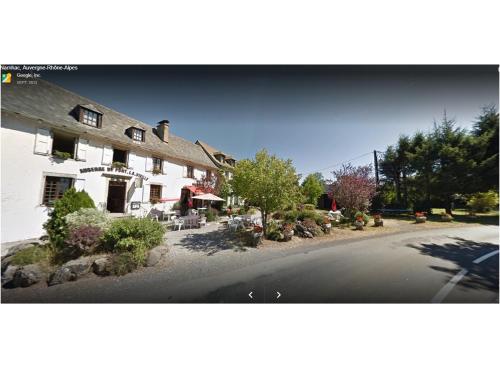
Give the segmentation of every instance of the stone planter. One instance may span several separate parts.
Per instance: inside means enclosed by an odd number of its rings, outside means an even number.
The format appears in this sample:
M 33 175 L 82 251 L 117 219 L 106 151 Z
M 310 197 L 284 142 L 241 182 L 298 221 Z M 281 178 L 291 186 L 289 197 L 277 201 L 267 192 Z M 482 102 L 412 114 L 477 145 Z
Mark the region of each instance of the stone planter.
M 354 223 L 356 230 L 363 230 L 364 228 L 364 222 L 362 221 L 358 221 L 358 220 L 354 222 Z
M 323 230 L 325 234 L 330 234 L 331 232 L 332 224 L 330 223 L 328 223 L 323 225 Z
M 414 219 L 416 219 L 416 223 L 425 223 L 427 219 L 427 217 L 425 216 L 419 216 Z
M 375 219 L 374 222 L 375 227 L 382 227 L 383 225 L 383 219 L 379 218 L 381 219 Z
M 441 215 L 441 221 L 444 222 L 451 222 L 453 219 L 451 215 Z

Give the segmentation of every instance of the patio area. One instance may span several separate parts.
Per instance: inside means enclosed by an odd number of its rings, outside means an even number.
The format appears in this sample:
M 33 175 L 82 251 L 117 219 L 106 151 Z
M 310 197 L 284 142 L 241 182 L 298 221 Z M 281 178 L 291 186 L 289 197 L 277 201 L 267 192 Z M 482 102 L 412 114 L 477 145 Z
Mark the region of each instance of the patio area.
M 230 230 L 225 224 L 218 222 L 214 222 L 199 228 L 168 231 L 166 235 L 166 241 L 169 247 L 173 249 L 178 249 L 201 253 L 209 256 L 221 251 L 245 251 L 249 248 L 243 245 L 236 232 Z

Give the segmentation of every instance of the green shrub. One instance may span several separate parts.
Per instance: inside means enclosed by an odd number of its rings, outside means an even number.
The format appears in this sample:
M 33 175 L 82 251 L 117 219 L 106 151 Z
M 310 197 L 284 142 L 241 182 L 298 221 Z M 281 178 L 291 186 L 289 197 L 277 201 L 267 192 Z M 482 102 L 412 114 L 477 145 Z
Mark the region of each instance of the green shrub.
M 499 202 L 499 197 L 496 191 L 491 190 L 487 192 L 479 193 L 474 194 L 469 200 L 467 206 L 474 212 L 487 212 L 491 210 L 496 208 Z
M 248 209 L 247 214 L 252 215 L 253 215 L 259 211 L 255 208 L 252 207 Z
M 272 218 L 276 220 L 280 220 L 284 219 L 285 215 L 286 214 L 282 211 L 281 210 L 277 211 L 272 214 Z
M 179 210 L 181 209 L 181 205 L 180 202 L 175 202 L 172 207 L 172 210 Z
M 163 240 L 165 229 L 159 222 L 148 219 L 126 218 L 122 219 L 117 219 L 112 222 L 109 228 L 104 234 L 102 241 L 106 250 L 118 253 L 121 255 L 127 253 L 118 261 L 125 260 L 132 261 L 136 267 L 145 263 L 148 251 L 152 248 L 161 244 Z
M 132 249 L 144 245 L 145 249 L 148 250 L 155 246 L 160 245 L 163 241 L 163 237 L 165 233 L 165 229 L 159 222 L 144 218 L 140 219 L 131 217 L 129 218 L 117 219 L 112 222 L 109 228 L 105 233 L 103 238 L 103 242 L 106 249 L 112 251 L 120 251 Z M 136 240 L 141 241 L 141 244 L 137 244 Z
M 207 221 L 207 222 L 211 222 L 215 221 L 216 216 L 214 212 L 211 210 L 207 210 L 205 214 Z
M 365 227 L 367 225 L 370 219 L 370 217 L 366 214 L 360 211 L 358 211 L 354 216 L 354 218 L 355 220 L 362 219 L 364 223 Z
M 102 229 L 106 229 L 110 223 L 109 214 L 106 212 L 101 211 L 94 208 L 83 208 L 65 216 L 65 220 L 67 224 L 70 229 L 79 227 L 84 226 L 89 226 L 98 227 Z
M 12 258 L 11 263 L 12 265 L 21 266 L 33 264 L 45 260 L 49 260 L 51 254 L 50 249 L 46 246 L 36 246 L 32 245 L 25 248 L 15 253 Z
M 305 210 L 298 212 L 297 220 L 303 221 L 307 219 L 313 220 L 317 225 L 321 225 L 323 222 L 323 216 L 320 214 L 314 211 L 308 210 Z
M 298 211 L 294 210 L 289 210 L 291 211 L 286 211 L 284 214 L 284 221 L 287 223 L 294 223 L 297 221 L 298 215 Z
M 314 211 L 316 206 L 313 204 L 307 204 L 307 203 L 303 205 L 304 209 L 307 210 L 312 210 Z
M 133 271 L 138 267 L 136 260 L 131 252 L 122 252 L 113 258 L 112 266 L 112 270 L 115 275 L 120 276 L 124 275 Z
M 49 214 L 49 220 L 44 225 L 51 242 L 55 248 L 62 248 L 68 232 L 65 216 L 82 208 L 95 208 L 94 202 L 86 192 L 84 191 L 77 192 L 74 188 L 70 188 L 64 193 L 63 197 L 55 201 L 54 208 Z

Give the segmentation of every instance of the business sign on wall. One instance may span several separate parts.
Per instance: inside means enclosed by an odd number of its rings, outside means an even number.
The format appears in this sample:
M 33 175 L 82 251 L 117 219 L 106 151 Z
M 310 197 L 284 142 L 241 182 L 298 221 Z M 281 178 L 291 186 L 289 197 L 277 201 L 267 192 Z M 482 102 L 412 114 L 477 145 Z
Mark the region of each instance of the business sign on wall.
M 80 173 L 102 172 L 114 172 L 128 175 L 135 176 L 147 181 L 148 177 L 134 171 L 123 168 L 105 167 L 99 166 L 101 167 L 96 167 L 84 168 L 80 169 Z

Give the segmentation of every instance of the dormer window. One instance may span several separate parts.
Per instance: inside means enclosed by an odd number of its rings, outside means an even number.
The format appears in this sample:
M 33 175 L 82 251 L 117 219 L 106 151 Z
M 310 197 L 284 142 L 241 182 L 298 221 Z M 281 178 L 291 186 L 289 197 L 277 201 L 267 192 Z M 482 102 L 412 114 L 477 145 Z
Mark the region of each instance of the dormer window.
M 144 142 L 144 137 L 145 131 L 139 129 L 133 128 L 132 137 L 133 140 L 137 141 Z
M 133 127 L 129 127 L 126 132 L 129 137 L 136 142 L 145 142 L 145 130 L 139 128 Z
M 98 114 L 89 110 L 84 109 L 83 112 L 83 123 L 91 126 L 96 127 L 98 126 Z
M 97 110 L 97 109 L 90 105 L 80 105 L 79 108 L 78 119 L 81 123 L 97 128 L 101 128 L 102 118 L 102 113 Z

